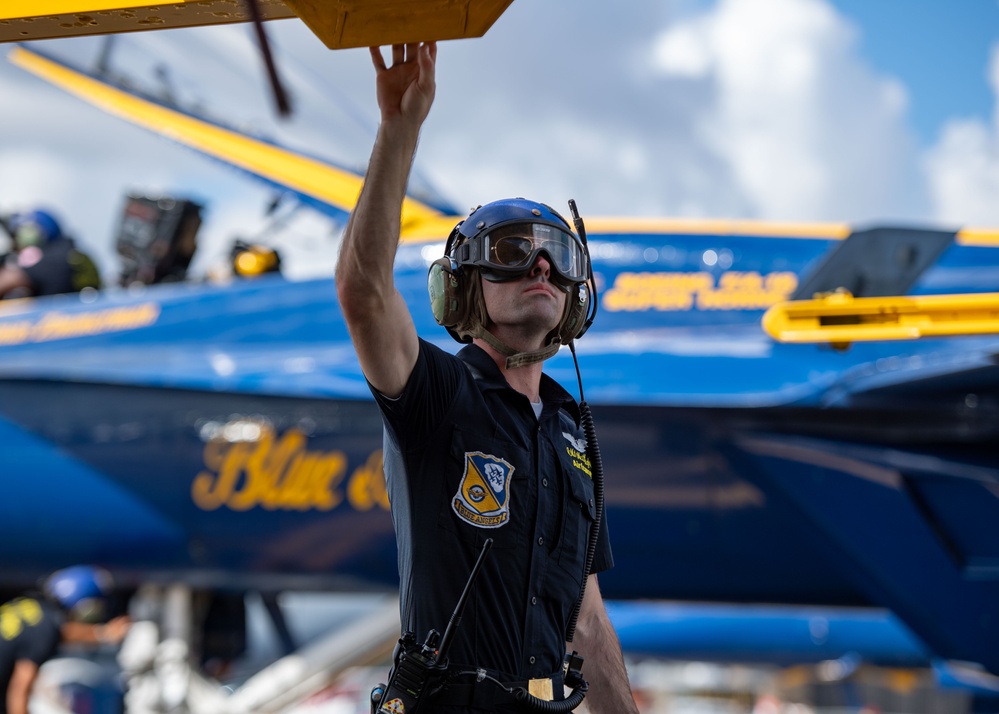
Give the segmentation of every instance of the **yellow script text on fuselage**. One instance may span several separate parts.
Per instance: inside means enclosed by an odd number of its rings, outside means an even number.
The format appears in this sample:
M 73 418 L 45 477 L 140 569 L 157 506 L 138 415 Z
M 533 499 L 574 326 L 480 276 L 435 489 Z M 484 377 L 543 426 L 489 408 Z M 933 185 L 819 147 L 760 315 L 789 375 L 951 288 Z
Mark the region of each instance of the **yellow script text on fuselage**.
M 757 272 L 728 271 L 721 274 L 716 284 L 713 274 L 703 272 L 620 273 L 602 299 L 602 306 L 611 311 L 631 312 L 652 311 L 725 310 L 762 310 L 787 299 L 797 286 L 798 280 L 794 272 L 773 272 L 763 275 Z
M 161 309 L 157 303 L 144 303 L 136 306 L 111 308 L 79 313 L 48 312 L 38 318 L 16 320 L 0 323 L 0 346 L 45 342 L 125 331 L 136 329 L 154 324 L 160 315 Z
M 232 443 L 220 440 L 208 442 L 203 450 L 206 469 L 197 475 L 192 483 L 191 496 L 198 509 L 210 511 L 222 508 L 243 512 L 258 506 L 267 510 L 331 511 L 346 499 L 355 510 L 365 511 L 374 508 L 389 509 L 383 476 L 381 450 L 376 451 L 347 478 L 348 461 L 345 453 L 339 450 L 321 451 L 307 449 L 307 437 L 298 429 L 290 429 L 279 438 L 268 430 L 258 441 Z

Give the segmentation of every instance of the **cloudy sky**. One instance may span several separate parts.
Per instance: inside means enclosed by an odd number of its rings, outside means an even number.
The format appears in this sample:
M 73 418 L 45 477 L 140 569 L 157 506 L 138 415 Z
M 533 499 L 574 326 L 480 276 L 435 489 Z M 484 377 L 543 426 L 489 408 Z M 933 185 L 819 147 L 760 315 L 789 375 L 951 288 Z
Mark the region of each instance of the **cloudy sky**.
M 523 195 L 561 206 L 574 197 L 585 215 L 740 218 L 790 221 L 999 226 L 999 0 L 665 0 L 614 4 L 592 0 L 516 0 L 484 38 L 442 43 L 438 55 L 438 98 L 423 133 L 417 166 L 421 178 L 461 209 L 502 196 Z M 127 192 L 195 198 L 207 208 L 195 273 L 221 258 L 233 237 L 265 238 L 277 232 L 263 212 L 273 193 L 225 167 L 92 108 L 5 62 L 0 62 L 0 212 L 47 203 L 99 261 L 109 283 L 118 273 L 112 240 Z M 236 26 L 131 34 L 115 40 L 112 68 L 228 121 L 348 165 L 365 166 L 377 117 L 367 50 L 329 51 L 296 20 L 267 24 L 296 111 L 290 120 L 277 120 L 249 26 Z M 279 243 L 299 277 L 330 271 L 334 254 L 333 228 L 307 211 L 288 212 Z M 37 43 L 39 48 L 79 63 L 94 63 L 101 46 L 95 38 Z

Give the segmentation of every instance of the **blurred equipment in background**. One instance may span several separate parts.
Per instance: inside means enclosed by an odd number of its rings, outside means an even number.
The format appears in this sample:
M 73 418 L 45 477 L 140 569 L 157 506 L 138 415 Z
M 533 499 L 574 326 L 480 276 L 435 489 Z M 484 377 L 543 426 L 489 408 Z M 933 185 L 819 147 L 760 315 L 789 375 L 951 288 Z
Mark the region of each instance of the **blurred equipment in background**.
M 269 273 L 280 273 L 281 267 L 281 261 L 280 254 L 274 249 L 265 245 L 253 244 L 237 239 L 234 244 L 230 253 L 231 267 L 234 276 L 246 278 L 250 278 Z
M 122 261 L 120 284 L 125 287 L 135 284 L 149 285 L 164 282 L 178 282 L 184 280 L 197 247 L 197 234 L 202 222 L 201 213 L 203 206 L 193 201 L 168 197 L 147 197 L 129 194 L 126 199 L 117 236 L 117 249 Z
M 205 591 L 198 594 L 197 599 L 204 616 L 200 626 L 199 662 L 203 672 L 216 680 L 224 681 L 229 674 L 233 662 L 247 653 L 247 616 L 244 591 Z

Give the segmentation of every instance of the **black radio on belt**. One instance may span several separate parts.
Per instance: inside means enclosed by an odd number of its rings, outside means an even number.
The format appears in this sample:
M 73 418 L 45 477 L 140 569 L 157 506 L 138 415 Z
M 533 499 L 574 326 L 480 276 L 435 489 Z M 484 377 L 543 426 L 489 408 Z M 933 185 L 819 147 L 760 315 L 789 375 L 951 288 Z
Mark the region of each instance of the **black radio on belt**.
M 485 556 L 494 541 L 486 539 L 442 638 L 436 630 L 431 629 L 422 644 L 418 643 L 413 632 L 406 632 L 398 642 L 393 655 L 393 665 L 387 685 L 378 685 L 371 692 L 371 714 L 415 714 L 420 711 L 420 706 L 440 690 L 448 667 L 447 654 L 451 641 L 460 622 L 467 599 Z
M 447 662 L 441 658 L 437 647 L 440 635 L 437 631 L 432 629 L 422 645 L 417 642 L 412 632 L 406 632 L 397 644 L 393 658 L 394 662 L 388 685 L 376 687 L 371 693 L 373 710 L 377 714 L 397 714 L 417 712 L 419 704 L 425 700 L 425 695 L 432 689 L 436 689 L 446 670 Z

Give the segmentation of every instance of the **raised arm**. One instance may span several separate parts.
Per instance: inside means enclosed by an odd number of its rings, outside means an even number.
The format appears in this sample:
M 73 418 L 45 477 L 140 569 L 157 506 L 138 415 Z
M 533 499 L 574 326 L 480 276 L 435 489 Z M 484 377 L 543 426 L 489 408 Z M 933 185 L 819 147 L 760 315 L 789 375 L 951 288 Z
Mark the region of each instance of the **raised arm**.
M 398 396 L 405 386 L 418 356 L 417 334 L 406 304 L 394 284 L 393 267 L 400 234 L 400 215 L 421 126 L 429 112 L 435 93 L 436 43 L 393 45 L 391 67 L 387 66 L 379 48 L 371 48 L 381 120 L 361 194 L 345 229 L 336 272 L 337 295 L 363 372 L 375 389 L 388 396 Z

